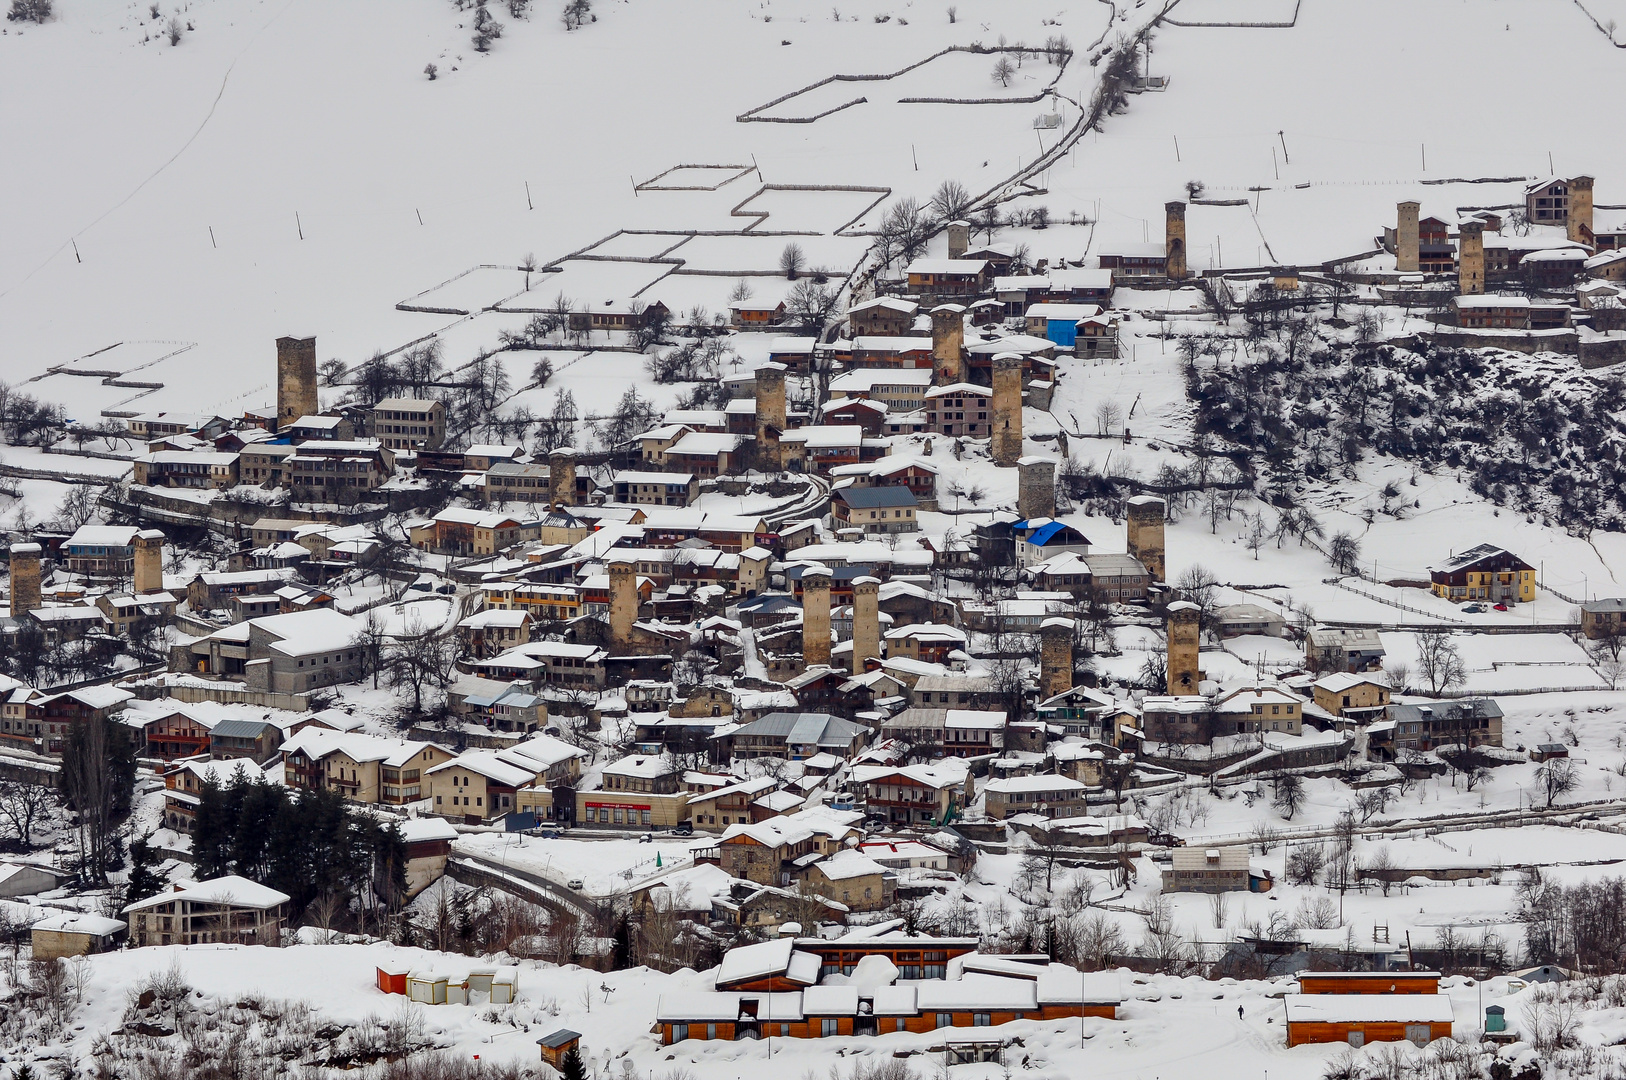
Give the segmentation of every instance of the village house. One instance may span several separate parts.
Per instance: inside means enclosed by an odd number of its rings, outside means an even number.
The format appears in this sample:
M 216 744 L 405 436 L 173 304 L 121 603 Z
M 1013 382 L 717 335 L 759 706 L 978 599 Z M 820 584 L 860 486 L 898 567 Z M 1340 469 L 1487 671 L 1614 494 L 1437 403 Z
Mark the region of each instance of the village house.
M 160 451 L 135 458 L 132 462 L 132 484 L 143 486 L 224 490 L 239 483 L 239 453 Z
M 292 898 L 244 877 L 226 876 L 200 883 L 177 882 L 153 896 L 124 907 L 129 926 L 129 944 L 133 947 L 219 943 L 239 945 L 280 945 L 286 906 Z
M 860 336 L 902 336 L 910 330 L 920 309 L 920 305 L 913 301 L 895 297 L 883 296 L 856 304 L 846 311 L 849 337 L 856 338 Z
M 813 892 L 839 902 L 852 911 L 880 911 L 892 906 L 897 878 L 883 866 L 854 849 L 845 849 L 809 865 L 803 875 L 803 883 Z
M 445 404 L 436 400 L 401 398 L 387 398 L 379 401 L 366 413 L 365 433 L 367 437 L 377 439 L 385 447 L 394 450 L 439 450 L 444 442 L 446 431 Z
M 698 482 L 693 474 L 623 470 L 613 475 L 613 499 L 616 503 L 673 506 L 688 506 L 694 502 L 698 494 Z
M 1248 891 L 1250 886 L 1250 848 L 1244 844 L 1218 847 L 1178 847 L 1170 850 L 1170 868 L 1163 872 L 1161 888 L 1165 893 L 1184 892 L 1218 893 L 1234 891 Z
M 1302 733 L 1303 699 L 1278 687 L 1260 685 L 1238 689 L 1223 695 L 1215 702 L 1213 712 L 1217 722 L 1216 729 L 1220 734 L 1277 733 L 1297 736 Z
M 1503 604 L 1530 602 L 1535 599 L 1536 569 L 1506 550 L 1491 544 L 1482 544 L 1454 556 L 1446 562 L 1430 568 L 1430 588 L 1435 595 L 1456 602 L 1479 600 Z
M 914 825 L 947 822 L 952 815 L 964 807 L 968 775 L 963 764 L 946 761 L 938 764 L 919 764 L 899 766 L 857 765 L 853 767 L 853 780 L 864 787 L 866 812 L 872 817 L 879 817 L 894 825 Z
M 989 416 L 991 412 L 992 392 L 991 387 L 961 382 L 933 388 L 925 393 L 928 430 L 937 434 L 987 439 L 991 431 Z
M 867 487 L 852 486 L 839 488 L 831 495 L 831 513 L 837 528 L 861 528 L 867 533 L 891 534 L 917 531 L 918 527 L 916 516 L 919 502 L 908 486 Z
M 1381 666 L 1385 651 L 1378 632 L 1373 629 L 1315 627 L 1305 635 L 1306 665 L 1312 672 L 1338 671 L 1355 673 L 1374 670 Z
M 1503 711 L 1494 700 L 1485 698 L 1466 698 L 1423 704 L 1394 704 L 1389 706 L 1386 719 L 1394 725 L 1390 734 L 1393 751 L 1429 752 L 1443 746 L 1460 744 L 1471 747 L 1481 745 L 1502 746 Z
M 1319 677 L 1311 686 L 1315 705 L 1336 717 L 1356 719 L 1371 719 L 1381 715 L 1391 702 L 1391 689 L 1385 677 L 1377 674 L 1362 674 L 1337 672 Z
M 1019 814 L 1037 814 L 1051 819 L 1087 816 L 1086 785 L 1078 780 L 1055 774 L 1038 775 L 1006 777 L 990 781 L 985 787 L 985 815 L 998 822 Z
M 492 555 L 525 541 L 538 539 L 539 523 L 500 512 L 449 507 L 438 512 L 432 520 L 413 527 L 410 531 L 411 542 L 414 547 L 440 554 L 467 556 L 476 555 Z
M 923 297 L 922 303 L 936 302 L 946 298 L 980 297 L 987 290 L 994 274 L 989 261 L 982 259 L 960 259 L 916 258 L 906 269 L 907 290 L 910 295 Z
M 369 804 L 400 805 L 418 801 L 425 797 L 424 773 L 452 758 L 451 753 L 430 743 L 380 738 L 359 733 L 334 731 L 323 727 L 309 726 L 292 735 L 282 746 L 285 781 L 290 788 L 338 790 L 348 801 Z

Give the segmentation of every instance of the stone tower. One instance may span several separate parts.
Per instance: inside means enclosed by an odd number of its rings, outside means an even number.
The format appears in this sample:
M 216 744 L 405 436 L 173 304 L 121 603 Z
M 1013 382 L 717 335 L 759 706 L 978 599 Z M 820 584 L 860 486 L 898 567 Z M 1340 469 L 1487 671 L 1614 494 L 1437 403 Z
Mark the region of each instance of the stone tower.
M 303 416 L 316 415 L 319 411 L 315 338 L 282 337 L 277 339 L 277 414 L 279 431 Z
M 1018 460 L 1019 478 L 1018 512 L 1022 519 L 1047 518 L 1054 517 L 1056 512 L 1055 478 L 1056 461 L 1052 458 L 1041 456 L 1024 456 Z
M 638 616 L 639 600 L 636 567 L 631 561 L 610 562 L 607 568 L 610 581 L 610 624 L 612 649 L 625 650 L 632 646 L 634 626 Z
M 1397 270 L 1401 272 L 1418 272 L 1420 265 L 1420 235 L 1419 222 L 1420 204 L 1415 201 L 1404 201 L 1397 204 L 1396 250 Z
M 1014 467 L 1022 456 L 1023 438 L 1022 393 L 1021 387 L 1024 364 L 1023 357 L 1014 353 L 1000 353 L 993 358 L 992 394 L 993 410 L 991 434 L 991 455 L 996 466 Z
M 1200 607 L 1188 601 L 1178 601 L 1168 606 L 1167 678 L 1169 695 L 1189 696 L 1198 694 L 1201 676 L 1199 669 L 1199 625 Z
M 1046 618 L 1041 625 L 1040 662 L 1040 702 L 1072 689 L 1073 683 L 1073 642 L 1074 620 L 1062 617 Z
M 942 304 L 931 310 L 932 330 L 933 383 L 940 386 L 961 382 L 963 377 L 964 321 L 965 306 L 953 304 Z
M 881 660 L 881 649 L 878 599 L 879 579 L 867 576 L 855 579 L 853 583 L 854 596 L 853 609 L 853 648 L 851 666 L 852 674 L 856 676 L 864 673 L 866 661 L 870 659 Z
M 165 536 L 162 531 L 149 529 L 138 532 L 134 538 L 133 593 L 143 595 L 163 591 L 162 560 Z
M 971 226 L 969 222 L 962 220 L 955 220 L 946 226 L 948 249 L 948 258 L 953 259 L 962 258 L 969 248 Z
M 10 616 L 16 618 L 43 607 L 41 595 L 41 546 L 36 543 L 19 543 L 10 546 Z
M 1484 224 L 1478 221 L 1464 221 L 1459 227 L 1459 294 L 1472 295 L 1482 294 L 1485 289 L 1485 263 L 1483 241 Z
M 821 566 L 808 569 L 802 579 L 803 643 L 803 667 L 829 666 L 831 655 L 830 621 L 831 617 L 830 596 L 831 578 L 829 570 Z
M 778 468 L 782 465 L 779 449 L 779 436 L 787 427 L 786 365 L 770 361 L 754 371 L 757 450 L 766 463 Z
M 1593 225 L 1593 192 L 1594 178 L 1590 176 L 1577 176 L 1568 181 L 1569 195 L 1566 228 L 1568 241 L 1590 245 L 1594 244 Z
M 552 506 L 572 506 L 576 504 L 576 448 L 566 446 L 553 449 L 549 454 L 549 501 Z
M 1187 204 L 1177 201 L 1165 203 L 1166 253 L 1166 277 L 1171 280 L 1183 280 L 1188 276 L 1185 213 Z
M 1165 581 L 1165 552 L 1164 529 L 1166 509 L 1163 499 L 1152 496 L 1136 496 L 1127 501 L 1127 553 L 1140 561 L 1147 569 L 1154 581 Z

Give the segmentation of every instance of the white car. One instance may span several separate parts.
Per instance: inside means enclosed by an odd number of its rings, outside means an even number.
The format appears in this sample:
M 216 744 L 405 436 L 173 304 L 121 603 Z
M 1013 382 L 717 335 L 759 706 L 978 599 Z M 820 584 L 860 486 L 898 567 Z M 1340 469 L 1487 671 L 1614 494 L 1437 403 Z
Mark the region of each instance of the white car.
M 580 879 L 572 879 L 567 882 L 567 888 L 573 891 L 581 891 L 584 887 L 584 882 Z

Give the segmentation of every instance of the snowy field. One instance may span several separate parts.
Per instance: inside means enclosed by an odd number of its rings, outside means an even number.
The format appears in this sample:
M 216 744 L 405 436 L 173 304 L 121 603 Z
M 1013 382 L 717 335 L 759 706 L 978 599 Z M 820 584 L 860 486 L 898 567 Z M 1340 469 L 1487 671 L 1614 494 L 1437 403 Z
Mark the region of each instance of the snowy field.
M 456 851 L 475 855 L 564 885 L 572 880 L 581 880 L 587 896 L 607 896 L 626 891 L 631 885 L 662 870 L 668 870 L 691 861 L 691 848 L 715 846 L 715 840 L 675 840 L 657 832 L 654 843 L 614 839 L 588 840 L 566 839 L 552 840 L 520 835 L 487 834 L 469 834 L 456 841 Z

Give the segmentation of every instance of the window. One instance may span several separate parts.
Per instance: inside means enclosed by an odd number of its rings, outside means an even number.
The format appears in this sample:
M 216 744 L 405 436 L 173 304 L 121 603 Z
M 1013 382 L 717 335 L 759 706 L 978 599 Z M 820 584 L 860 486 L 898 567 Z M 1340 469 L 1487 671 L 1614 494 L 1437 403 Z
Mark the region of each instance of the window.
M 838 1034 L 838 1020 L 834 1018 L 825 1018 L 821 1020 L 821 1034 L 825 1037 L 834 1036 Z
M 939 1028 L 953 1027 L 953 1013 L 943 1012 L 936 1013 L 935 1026 Z
M 708 1040 L 712 1040 L 716 1039 L 716 1029 L 717 1025 L 714 1023 L 708 1023 L 706 1037 Z
M 990 1013 L 973 1013 L 973 1026 L 979 1027 L 990 1026 Z
M 686 1024 L 674 1024 L 672 1027 L 672 1041 L 677 1042 L 685 1040 L 689 1037 L 689 1026 Z

